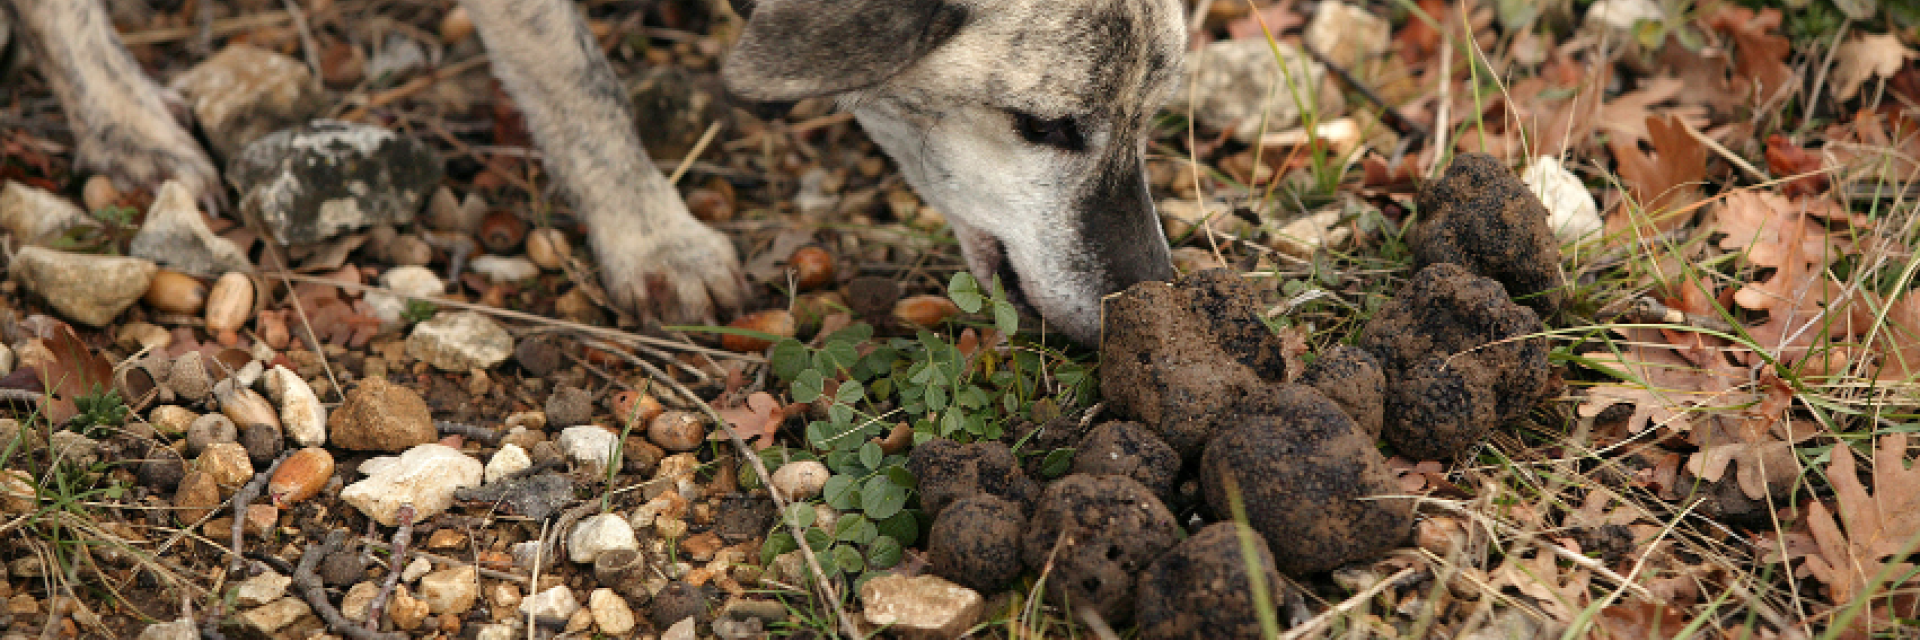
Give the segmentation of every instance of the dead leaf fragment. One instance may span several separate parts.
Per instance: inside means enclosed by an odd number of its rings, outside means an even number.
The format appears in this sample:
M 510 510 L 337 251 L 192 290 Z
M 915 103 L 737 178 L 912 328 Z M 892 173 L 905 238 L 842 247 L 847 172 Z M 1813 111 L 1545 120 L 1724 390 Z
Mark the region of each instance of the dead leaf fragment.
M 1861 34 L 1840 45 L 1834 52 L 1835 61 L 1832 90 L 1834 97 L 1841 101 L 1850 100 L 1859 94 L 1861 87 L 1869 80 L 1892 78 L 1905 64 L 1908 59 L 1920 58 L 1920 52 L 1916 52 L 1903 44 L 1895 34 Z

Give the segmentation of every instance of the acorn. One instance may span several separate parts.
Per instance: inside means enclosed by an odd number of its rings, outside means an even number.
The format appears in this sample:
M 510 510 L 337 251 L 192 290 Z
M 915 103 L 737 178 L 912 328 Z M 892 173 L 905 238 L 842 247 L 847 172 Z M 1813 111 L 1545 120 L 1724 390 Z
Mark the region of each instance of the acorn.
M 793 314 L 783 309 L 773 309 L 754 313 L 738 318 L 728 325 L 732 328 L 743 329 L 768 334 L 782 338 L 789 338 L 795 335 L 797 327 Z M 727 350 L 742 353 L 751 353 L 763 351 L 773 344 L 771 340 L 750 336 L 724 333 L 721 337 L 721 346 Z
M 498 255 L 507 255 L 519 248 L 527 235 L 528 229 L 526 222 L 510 211 L 498 210 L 488 213 L 481 221 L 477 233 L 482 245 L 488 252 Z
M 244 429 L 256 424 L 268 425 L 277 433 L 284 433 L 278 414 L 263 396 L 249 388 L 236 388 L 230 383 L 215 384 L 215 394 L 220 404 L 222 414 L 231 419 L 238 428 Z
M 650 423 L 648 429 L 648 437 L 657 445 L 670 451 L 683 452 L 697 448 L 706 440 L 707 430 L 702 417 L 696 413 L 684 411 L 669 411 L 661 414 Z
M 267 488 L 268 495 L 274 505 L 285 507 L 315 496 L 328 482 L 334 473 L 335 463 L 330 453 L 322 447 L 307 447 L 294 452 L 285 459 L 269 480 Z
M 794 272 L 796 287 L 802 291 L 809 291 L 833 284 L 835 278 L 835 263 L 832 255 L 823 248 L 813 245 L 807 245 L 795 250 L 788 259 L 788 265 Z
M 156 272 L 142 300 L 155 309 L 163 312 L 186 315 L 192 315 L 200 313 L 207 301 L 209 293 L 208 287 L 198 279 L 184 273 L 167 269 L 161 269 Z
M 732 202 L 725 194 L 713 189 L 700 188 L 691 190 L 685 198 L 685 203 L 691 213 L 698 219 L 710 223 L 732 221 L 735 212 Z
M 458 44 L 470 37 L 476 31 L 472 20 L 464 6 L 454 6 L 443 18 L 440 25 L 440 38 L 443 44 L 450 46 Z
M 957 305 L 945 297 L 936 295 L 917 295 L 900 300 L 894 305 L 893 317 L 906 324 L 921 327 L 934 327 L 960 314 L 960 310 Z
M 238 331 L 252 314 L 254 305 L 254 284 L 246 275 L 236 272 L 228 272 L 219 278 L 207 296 L 205 315 L 207 329 L 214 334 L 221 344 L 230 346 L 238 342 Z
M 89 211 L 98 211 L 118 204 L 123 195 L 113 183 L 111 178 L 102 174 L 97 174 L 92 176 L 85 182 L 82 194 L 82 200 Z
M 630 419 L 636 424 L 649 424 L 664 411 L 664 407 L 652 395 L 629 389 L 615 394 L 610 401 L 616 423 L 624 425 Z
M 560 270 L 571 253 L 570 243 L 564 233 L 558 229 L 546 227 L 531 230 L 526 239 L 526 257 L 542 269 L 551 270 Z

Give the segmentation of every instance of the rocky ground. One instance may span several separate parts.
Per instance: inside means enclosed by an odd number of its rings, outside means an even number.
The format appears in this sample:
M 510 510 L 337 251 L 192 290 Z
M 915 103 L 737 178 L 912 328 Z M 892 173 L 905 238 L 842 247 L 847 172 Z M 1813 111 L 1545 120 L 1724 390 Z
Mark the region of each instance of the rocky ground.
M 1632 188 L 1608 191 L 1608 226 L 1587 186 L 1556 162 L 1511 171 L 1526 147 L 1481 122 L 1477 137 L 1439 131 L 1466 127 L 1470 72 L 1434 45 L 1452 37 L 1497 49 L 1504 64 L 1568 83 L 1576 58 L 1644 72 L 1646 52 L 1598 54 L 1583 35 L 1550 57 L 1535 39 L 1579 18 L 1586 29 L 1626 29 L 1603 18 L 1546 13 L 1496 39 L 1491 8 L 1447 16 L 1461 33 L 1379 6 L 1199 3 L 1192 77 L 1150 136 L 1149 179 L 1182 278 L 1138 285 L 1109 298 L 1101 345 L 1075 346 L 1045 333 L 998 289 L 967 277 L 941 213 L 923 205 L 849 117 L 816 100 L 767 121 L 725 103 L 714 74 L 740 22 L 719 1 L 598 2 L 581 5 L 635 105 L 638 129 L 697 217 L 728 233 L 745 262 L 754 298 L 725 326 L 662 326 L 609 305 L 580 223 L 556 200 L 513 104 L 490 78 L 471 25 L 453 2 L 110 2 L 135 58 L 184 99 L 229 188 L 219 217 L 178 183 L 124 186 L 74 168 L 71 131 L 42 79 L 25 67 L 0 67 L 0 218 L 11 249 L 0 296 L 0 637 L 456 638 L 1065 637 L 1217 638 L 1356 634 L 1493 638 L 1596 632 L 1618 637 L 1672 637 L 1681 626 L 1791 638 L 1816 625 L 1883 624 L 1913 607 L 1890 597 L 1858 619 L 1787 620 L 1783 602 L 1831 614 L 1881 585 L 1845 576 L 1842 549 L 1876 562 L 1894 550 L 1834 543 L 1832 516 L 1773 505 L 1835 495 L 1852 535 L 1865 489 L 1801 485 L 1812 459 L 1850 480 L 1783 395 L 1781 377 L 1731 400 L 1748 427 L 1683 427 L 1703 406 L 1666 404 L 1593 362 L 1626 350 L 1625 369 L 1673 388 L 1682 368 L 1727 373 L 1739 350 L 1666 335 L 1678 355 L 1653 354 L 1645 342 L 1555 342 L 1566 327 L 1604 335 L 1603 318 L 1734 331 L 1697 293 L 1673 293 L 1653 321 L 1619 310 L 1643 285 L 1595 285 L 1603 273 L 1672 270 L 1640 238 L 1681 233 L 1630 222 L 1657 183 L 1638 147 L 1609 147 Z M 1599 119 L 1618 140 L 1637 122 L 1672 174 L 1685 173 L 1666 124 L 1610 113 Z M 1772 35 L 1713 18 L 1687 28 L 1756 51 Z M 1605 89 L 1609 104 L 1693 104 L 1646 83 Z M 1529 122 L 1581 153 L 1598 153 L 1597 133 Z M 1815 232 L 1832 241 L 1872 224 L 1825 212 Z M 1882 334 L 1858 331 L 1850 353 L 1886 362 Z M 1271 92 L 1280 56 L 1312 96 Z M 1706 228 L 1723 244 L 1740 231 L 1719 211 Z M 1900 469 L 1903 438 L 1873 456 Z M 1459 81 L 1436 97 L 1422 87 L 1436 76 Z M 1902 479 L 1889 471 L 1872 479 L 1884 495 Z M 1798 560 L 1798 579 L 1764 572 Z M 1769 315 L 1727 316 L 1765 330 Z

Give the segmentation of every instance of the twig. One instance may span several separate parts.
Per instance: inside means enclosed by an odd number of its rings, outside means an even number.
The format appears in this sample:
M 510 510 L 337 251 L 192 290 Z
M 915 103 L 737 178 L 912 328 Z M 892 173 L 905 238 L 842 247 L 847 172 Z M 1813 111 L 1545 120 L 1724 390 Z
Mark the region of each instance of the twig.
M 408 551 L 411 555 L 426 559 L 432 562 L 445 565 L 459 567 L 473 566 L 481 576 L 490 578 L 513 581 L 529 585 L 533 582 L 529 577 L 509 572 L 491 569 L 458 559 L 440 555 L 417 549 Z M 385 549 L 392 549 L 388 543 L 377 541 L 366 541 L 365 544 L 369 547 Z
M 292 21 L 301 41 L 304 56 L 311 72 L 310 83 L 313 89 L 318 90 L 322 89 L 322 67 L 320 62 L 317 42 L 303 12 L 294 0 L 282 0 L 282 4 Z
M 379 633 L 362 628 L 346 618 L 328 600 L 324 585 L 314 571 L 321 559 L 337 550 L 345 537 L 345 531 L 336 529 L 329 532 L 324 541 L 318 544 L 308 544 L 303 555 L 292 576 L 293 586 L 310 607 L 328 626 L 329 630 L 343 635 L 354 640 L 406 640 L 406 635 L 397 633 Z
M 765 361 L 762 356 L 735 353 L 684 342 L 664 339 L 603 327 L 544 317 L 523 312 L 454 300 L 408 295 L 383 287 L 346 282 L 302 274 L 288 273 L 284 277 L 292 281 L 321 284 L 359 293 L 379 291 L 391 294 L 403 300 L 428 302 L 440 307 L 471 311 L 502 318 L 564 329 L 607 338 L 622 343 L 634 343 L 668 349 L 698 353 L 720 358 L 727 358 L 757 362 Z
M 246 512 L 254 501 L 259 498 L 270 477 L 290 455 L 292 451 L 285 451 L 280 454 L 265 471 L 259 473 L 235 493 L 231 501 L 233 516 L 231 531 L 232 545 L 228 552 L 232 555 L 229 567 L 229 572 L 238 573 L 244 567 L 244 548 L 243 537 Z
M 392 552 L 388 575 L 386 576 L 380 589 L 370 602 L 365 627 L 369 631 L 377 631 L 388 599 L 397 584 L 405 566 L 408 546 L 411 540 L 415 510 L 410 503 L 403 503 L 396 512 L 398 523 L 391 547 Z
M 1324 67 L 1334 72 L 1340 82 L 1360 94 L 1362 98 L 1381 109 L 1385 123 L 1396 131 L 1399 135 L 1417 140 L 1427 139 L 1431 134 L 1426 127 L 1416 122 L 1389 103 L 1370 86 L 1362 82 L 1347 69 L 1331 60 L 1322 53 L 1302 40 L 1299 44 L 1301 48 Z
M 674 171 L 668 178 L 668 183 L 675 186 L 695 161 L 699 158 L 721 129 L 720 121 L 714 121 L 706 130 L 691 149 L 682 159 Z
M 1717 141 L 1709 137 L 1682 118 L 1673 119 L 1680 124 L 1684 132 L 1695 140 L 1715 153 L 1753 179 L 1760 182 L 1765 182 L 1771 179 L 1765 172 L 1759 169 L 1740 156 Z
M 1281 635 L 1279 640 L 1294 640 L 1307 637 L 1332 620 L 1335 616 L 1342 615 L 1371 599 L 1381 591 L 1394 584 L 1414 572 L 1414 568 L 1408 567 L 1380 581 L 1344 601 L 1320 613 L 1313 618 Z
M 379 93 L 369 97 L 366 103 L 341 116 L 341 120 L 356 122 L 364 121 L 371 109 L 382 107 L 414 95 L 442 80 L 453 77 L 486 63 L 488 58 L 482 55 L 468 58 L 434 70 L 430 73 L 417 77 L 402 85 Z
M 1684 312 L 1668 307 L 1650 296 L 1638 296 L 1628 301 L 1627 308 L 1604 320 L 1641 324 L 1656 324 L 1660 323 L 1691 326 L 1722 333 L 1734 333 L 1735 329 L 1731 324 L 1719 318 Z
M 433 422 L 437 431 L 443 434 L 458 435 L 490 445 L 497 444 L 502 436 L 499 432 L 483 427 L 445 420 L 437 420 Z

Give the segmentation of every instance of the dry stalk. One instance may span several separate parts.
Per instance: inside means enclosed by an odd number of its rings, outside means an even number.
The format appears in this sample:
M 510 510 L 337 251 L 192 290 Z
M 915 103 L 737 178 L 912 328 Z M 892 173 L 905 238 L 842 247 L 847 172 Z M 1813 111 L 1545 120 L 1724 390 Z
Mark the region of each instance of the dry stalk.
M 380 589 L 370 602 L 365 627 L 369 631 L 377 631 L 388 599 L 398 583 L 404 568 L 414 523 L 415 511 L 411 503 L 403 503 L 396 512 L 398 524 L 392 540 L 389 571 Z

